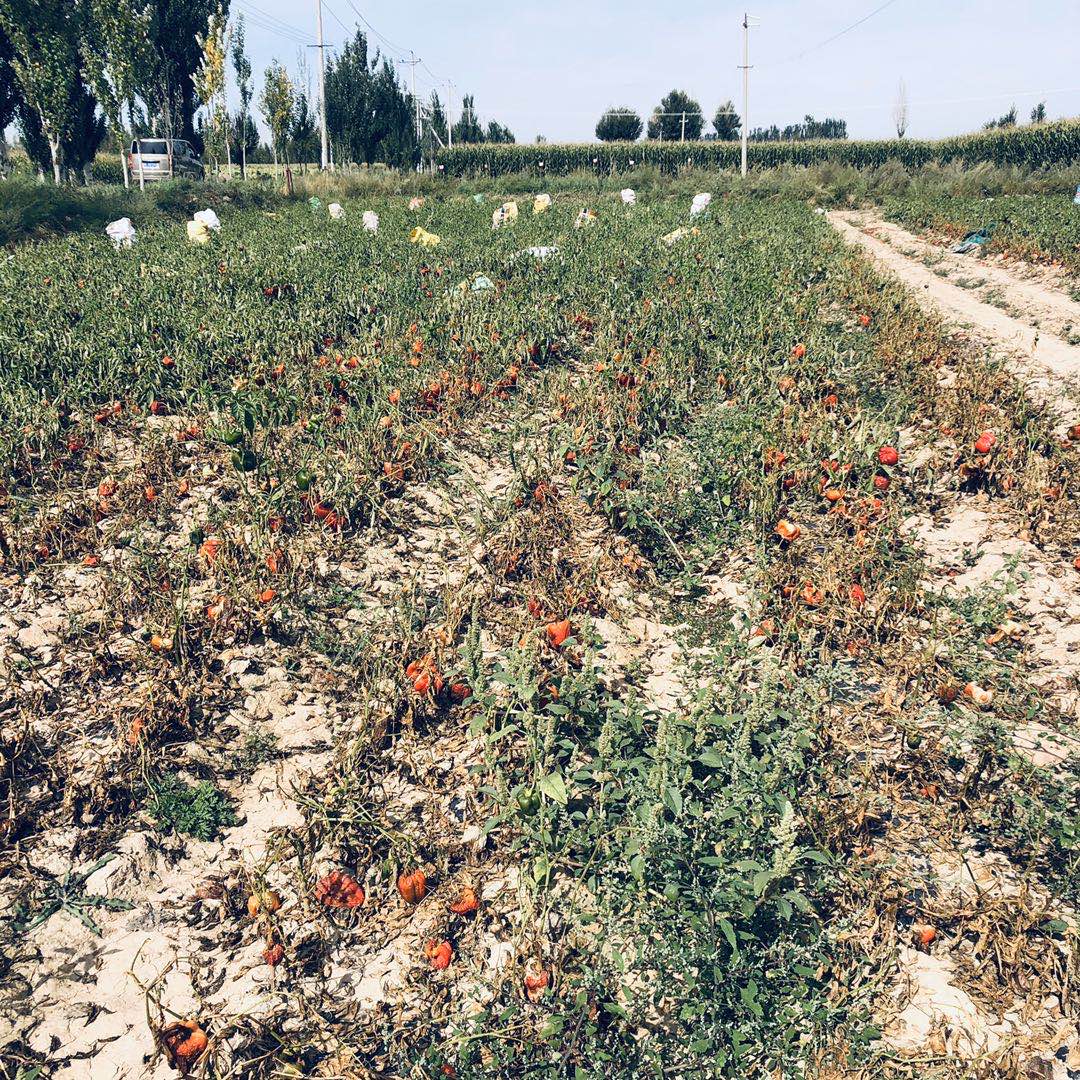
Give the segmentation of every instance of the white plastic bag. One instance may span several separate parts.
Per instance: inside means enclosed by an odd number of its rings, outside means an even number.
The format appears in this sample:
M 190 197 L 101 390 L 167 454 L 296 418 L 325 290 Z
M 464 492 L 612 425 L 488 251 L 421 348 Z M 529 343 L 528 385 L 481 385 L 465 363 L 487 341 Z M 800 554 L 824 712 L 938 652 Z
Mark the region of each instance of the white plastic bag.
M 108 224 L 105 231 L 116 249 L 129 248 L 133 245 L 137 233 L 129 218 L 124 217 Z
M 377 213 L 367 209 L 362 216 L 363 228 L 368 231 L 375 233 L 379 228 L 379 218 Z
M 338 220 L 345 218 L 345 210 L 339 203 L 333 202 L 328 205 L 328 212 L 331 219 Z
M 596 217 L 595 212 L 587 208 L 583 208 L 579 213 L 574 223 L 574 228 L 582 228 L 590 225 L 595 221 Z
M 694 198 L 691 205 L 690 214 L 691 217 L 696 217 L 705 211 L 711 202 L 712 198 L 711 193 L 698 193 Z
M 518 205 L 516 201 L 509 201 L 504 203 L 492 213 L 492 225 L 493 229 L 498 229 L 509 222 L 516 220 L 519 213 Z
M 216 213 L 210 208 L 194 213 L 194 220 L 204 223 L 209 230 L 215 231 L 219 231 L 221 227 L 221 223 Z
M 626 205 L 634 205 L 636 201 L 636 194 L 634 190 L 628 188 L 621 191 L 620 195 L 622 202 Z

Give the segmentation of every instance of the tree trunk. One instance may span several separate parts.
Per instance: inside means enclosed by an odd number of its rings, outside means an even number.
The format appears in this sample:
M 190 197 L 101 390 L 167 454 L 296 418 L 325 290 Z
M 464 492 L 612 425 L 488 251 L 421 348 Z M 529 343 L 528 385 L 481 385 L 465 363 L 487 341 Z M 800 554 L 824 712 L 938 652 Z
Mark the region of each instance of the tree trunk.
M 233 180 L 233 167 L 231 153 L 231 144 L 229 118 L 228 112 L 225 103 L 225 98 L 224 91 L 222 91 L 222 106 L 223 124 L 227 162 L 229 179 Z
M 48 138 L 53 168 L 54 183 L 57 187 L 61 185 L 61 169 L 59 152 L 60 150 L 60 142 L 59 138 L 49 134 Z

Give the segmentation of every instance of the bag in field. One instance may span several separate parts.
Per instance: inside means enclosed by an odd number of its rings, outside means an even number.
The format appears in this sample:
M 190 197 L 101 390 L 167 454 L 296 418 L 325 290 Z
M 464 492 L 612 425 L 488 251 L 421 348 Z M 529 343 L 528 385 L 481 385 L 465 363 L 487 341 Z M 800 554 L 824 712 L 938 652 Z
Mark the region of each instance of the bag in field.
M 205 222 L 196 218 L 187 223 L 187 235 L 190 242 L 202 245 L 208 244 L 211 235 L 210 230 Z
M 691 217 L 696 217 L 705 211 L 711 202 L 712 198 L 711 193 L 698 193 L 694 198 L 691 205 L 690 214 Z
M 420 196 L 414 196 L 409 201 L 408 208 L 411 212 L 419 209 L 425 204 L 425 198 Z
M 502 204 L 492 215 L 492 229 L 498 229 L 509 222 L 516 220 L 519 213 L 518 205 L 516 201 L 509 201 Z
M 338 220 L 345 218 L 345 211 L 341 204 L 335 202 L 328 205 L 328 212 L 331 219 Z
M 377 232 L 379 227 L 379 218 L 377 213 L 367 209 L 362 216 L 363 228 L 368 231 L 373 232 Z
M 700 235 L 700 231 L 697 227 L 689 228 L 684 226 L 678 228 L 672 232 L 661 237 L 661 243 L 670 248 L 687 236 L 695 236 Z
M 209 230 L 215 231 L 220 231 L 221 227 L 221 223 L 216 213 L 211 209 L 207 209 L 197 212 L 193 216 L 194 220 L 203 222 Z
M 582 228 L 591 225 L 596 219 L 596 213 L 589 208 L 583 208 L 576 217 L 574 224 L 574 228 Z
M 537 195 L 534 199 L 533 210 L 534 215 L 540 214 L 550 208 L 552 202 L 550 194 L 545 193 Z
M 621 200 L 626 205 L 634 205 L 636 202 L 636 194 L 634 190 L 629 188 L 621 190 L 620 194 Z
M 422 247 L 432 247 L 441 244 L 441 238 L 436 234 L 431 233 L 419 226 L 412 229 L 409 235 L 410 242 L 418 244 Z
M 135 241 L 136 231 L 129 218 L 124 217 L 108 224 L 105 230 L 107 235 L 117 250 L 131 247 Z

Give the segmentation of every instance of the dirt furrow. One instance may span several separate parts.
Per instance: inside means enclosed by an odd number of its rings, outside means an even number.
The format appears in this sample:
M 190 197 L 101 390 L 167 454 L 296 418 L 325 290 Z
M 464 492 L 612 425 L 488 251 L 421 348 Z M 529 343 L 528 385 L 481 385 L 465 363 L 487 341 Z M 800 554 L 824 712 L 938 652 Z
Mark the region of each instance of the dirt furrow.
M 826 217 L 845 239 L 868 252 L 874 261 L 899 279 L 947 320 L 968 328 L 992 345 L 995 350 L 1008 352 L 1016 375 L 1026 381 L 1035 395 L 1059 416 L 1061 431 L 1074 422 L 1080 403 L 1080 348 L 1059 338 L 1055 331 L 1080 325 L 1080 305 L 1063 293 L 1000 268 L 970 262 L 932 246 L 893 224 L 864 213 L 832 210 Z M 921 261 L 928 255 L 954 269 L 981 276 L 991 282 L 1001 299 L 1001 306 L 989 303 Z M 1037 319 L 1040 325 L 1030 326 L 1028 318 Z

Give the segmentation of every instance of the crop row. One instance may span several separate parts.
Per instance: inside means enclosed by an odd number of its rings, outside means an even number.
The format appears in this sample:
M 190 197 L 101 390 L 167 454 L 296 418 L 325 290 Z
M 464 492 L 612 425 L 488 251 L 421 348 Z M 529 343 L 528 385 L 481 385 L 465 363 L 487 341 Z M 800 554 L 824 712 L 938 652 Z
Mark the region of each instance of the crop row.
M 938 140 L 821 140 L 787 143 L 756 143 L 749 146 L 749 165 L 755 169 L 831 162 L 858 167 L 872 167 L 894 160 L 913 168 L 932 163 L 992 164 L 1040 168 L 1065 166 L 1080 159 L 1080 124 L 1067 121 L 1012 130 L 975 133 Z M 651 166 L 671 175 L 684 168 L 736 169 L 740 161 L 740 146 L 733 142 L 647 143 L 507 145 L 497 144 L 466 145 L 438 151 L 437 163 L 449 176 L 497 175 L 522 172 L 553 176 L 584 170 L 604 174 L 623 173 L 642 166 Z
M 1080 272 L 1080 206 L 1073 204 L 1071 192 L 1063 192 L 1055 197 L 1036 195 L 1005 195 L 987 199 L 959 196 L 941 193 L 911 195 L 886 200 L 883 209 L 887 217 L 909 228 L 939 232 L 956 238 L 991 224 L 995 227 L 987 251 L 1008 253 L 1029 260 L 1061 264 L 1074 273 Z

